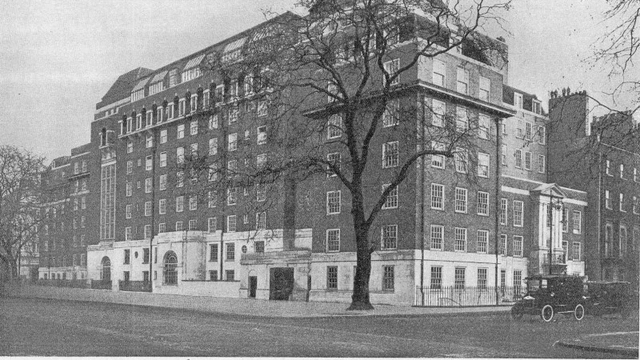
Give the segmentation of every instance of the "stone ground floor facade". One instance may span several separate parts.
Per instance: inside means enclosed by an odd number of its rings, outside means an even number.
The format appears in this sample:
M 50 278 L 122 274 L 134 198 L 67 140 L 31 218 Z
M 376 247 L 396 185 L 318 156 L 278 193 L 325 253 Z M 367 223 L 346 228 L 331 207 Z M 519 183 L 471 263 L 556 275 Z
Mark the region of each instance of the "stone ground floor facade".
M 155 293 L 237 298 L 248 298 L 301 301 L 350 302 L 356 265 L 355 252 L 315 253 L 311 251 L 312 229 L 301 229 L 296 231 L 291 241 L 284 241 L 283 230 L 255 232 L 211 233 L 196 231 L 162 233 L 151 240 L 139 240 L 116 242 L 104 242 L 88 247 L 87 268 L 57 269 L 40 268 L 40 280 L 53 271 L 65 273 L 67 279 L 85 279 L 92 287 L 110 289 L 114 291 L 151 291 Z M 372 254 L 372 265 L 370 281 L 370 296 L 372 304 L 417 305 L 496 305 L 491 289 L 502 288 L 501 302 L 510 302 L 514 297 L 505 293 L 504 289 L 524 289 L 525 279 L 535 268 L 529 258 L 490 254 L 415 249 L 411 250 L 377 251 Z M 584 261 L 568 261 L 567 274 L 584 275 Z

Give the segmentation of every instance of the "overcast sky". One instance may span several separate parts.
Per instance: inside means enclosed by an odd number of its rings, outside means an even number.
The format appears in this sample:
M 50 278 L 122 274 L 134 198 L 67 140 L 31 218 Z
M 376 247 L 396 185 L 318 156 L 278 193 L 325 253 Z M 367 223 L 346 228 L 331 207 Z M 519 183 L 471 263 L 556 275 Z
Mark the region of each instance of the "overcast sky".
M 2 0 L 3 18 L 0 27 L 0 143 L 20 146 L 46 156 L 50 160 L 70 153 L 70 149 L 88 142 L 95 106 L 119 75 L 138 67 L 157 68 L 220 41 L 257 24 L 265 19 L 262 10 L 270 8 L 281 13 L 292 8 L 293 0 L 140 0 L 104 0 L 100 1 L 80 0 L 16 1 Z M 612 86 L 602 65 L 596 66 L 586 60 L 593 52 L 593 44 L 605 30 L 601 15 L 607 8 L 605 0 L 514 0 L 513 8 L 506 14 L 510 34 L 496 31 L 487 35 L 506 37 L 510 52 L 509 84 L 524 91 L 537 94 L 546 106 L 548 91 L 569 86 L 573 91 L 586 89 L 593 96 L 605 98 Z M 624 109 L 632 104 L 618 104 Z

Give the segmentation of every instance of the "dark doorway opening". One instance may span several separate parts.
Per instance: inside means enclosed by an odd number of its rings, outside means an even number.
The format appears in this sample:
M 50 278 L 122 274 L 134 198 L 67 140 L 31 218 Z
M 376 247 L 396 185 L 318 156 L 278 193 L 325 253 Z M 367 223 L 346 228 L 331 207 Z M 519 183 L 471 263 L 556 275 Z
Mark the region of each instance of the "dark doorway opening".
M 289 300 L 291 294 L 292 294 L 294 282 L 294 268 L 270 268 L 270 293 L 269 300 Z
M 257 277 L 255 276 L 249 276 L 248 280 L 249 286 L 249 298 L 256 298 L 257 286 Z

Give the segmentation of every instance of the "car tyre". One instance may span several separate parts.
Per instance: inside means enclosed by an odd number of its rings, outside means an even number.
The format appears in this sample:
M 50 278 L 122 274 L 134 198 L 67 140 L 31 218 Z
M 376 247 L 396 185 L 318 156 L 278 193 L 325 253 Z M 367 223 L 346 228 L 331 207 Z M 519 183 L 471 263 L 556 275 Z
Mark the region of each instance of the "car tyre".
M 516 320 L 520 320 L 523 316 L 523 312 L 515 307 L 512 307 L 511 311 L 511 315 L 512 319 Z
M 582 304 L 578 304 L 575 306 L 574 313 L 574 317 L 577 321 L 581 321 L 584 318 L 585 314 L 585 310 Z
M 553 305 L 547 304 L 542 307 L 540 314 L 542 320 L 547 323 L 552 321 L 554 316 L 554 310 L 552 306 Z

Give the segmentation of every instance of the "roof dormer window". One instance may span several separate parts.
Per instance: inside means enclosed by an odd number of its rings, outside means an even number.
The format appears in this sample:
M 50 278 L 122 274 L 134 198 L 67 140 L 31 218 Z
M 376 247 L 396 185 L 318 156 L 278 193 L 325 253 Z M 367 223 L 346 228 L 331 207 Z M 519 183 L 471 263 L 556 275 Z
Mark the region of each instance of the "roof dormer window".
M 182 73 L 182 80 L 183 82 L 191 80 L 201 76 L 200 64 L 204 58 L 204 53 L 190 60 L 186 65 Z

